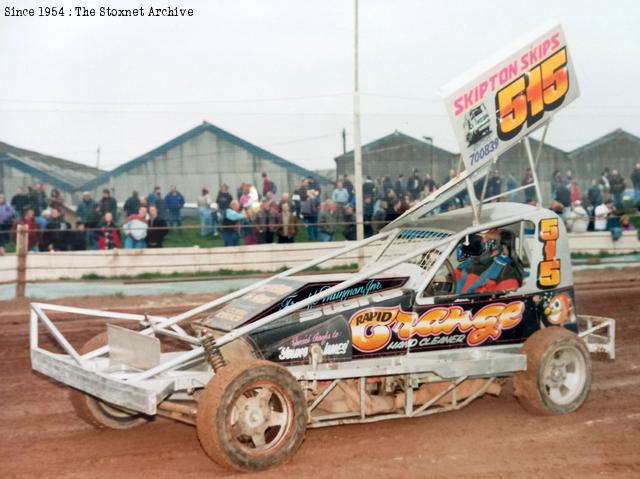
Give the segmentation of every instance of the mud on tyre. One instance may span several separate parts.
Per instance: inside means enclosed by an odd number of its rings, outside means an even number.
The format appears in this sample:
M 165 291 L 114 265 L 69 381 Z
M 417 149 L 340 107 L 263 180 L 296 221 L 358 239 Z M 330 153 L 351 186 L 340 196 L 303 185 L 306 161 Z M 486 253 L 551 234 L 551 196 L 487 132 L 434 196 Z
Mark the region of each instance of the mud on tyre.
M 586 399 L 590 391 L 592 379 L 590 356 L 585 344 L 577 335 L 561 327 L 547 327 L 536 332 L 526 340 L 520 352 L 527 356 L 527 370 L 514 373 L 514 383 L 515 395 L 523 407 L 531 413 L 544 415 L 563 414 L 572 412 L 579 408 Z
M 295 378 L 283 367 L 264 360 L 250 360 L 228 365 L 220 369 L 212 378 L 198 399 L 197 428 L 198 437 L 205 452 L 216 463 L 227 468 L 242 471 L 262 470 L 285 462 L 292 457 L 303 441 L 308 418 L 304 393 Z

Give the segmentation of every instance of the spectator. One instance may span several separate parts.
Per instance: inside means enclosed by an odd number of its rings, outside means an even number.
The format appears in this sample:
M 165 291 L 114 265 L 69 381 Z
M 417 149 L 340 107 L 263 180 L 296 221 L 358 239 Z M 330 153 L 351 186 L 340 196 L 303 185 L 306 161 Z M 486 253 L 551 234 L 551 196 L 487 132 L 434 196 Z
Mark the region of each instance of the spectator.
M 75 224 L 75 230 L 69 232 L 69 250 L 74 251 L 83 251 L 87 249 L 87 238 L 85 228 L 85 224 L 81 220 L 77 220 Z
M 277 188 L 273 181 L 271 181 L 268 177 L 266 172 L 262 172 L 263 185 L 262 192 L 262 197 L 266 197 L 269 192 L 273 194 L 277 193 Z
M 631 231 L 635 230 L 635 228 L 631 222 L 629 216 L 625 214 L 621 216 L 620 221 L 621 227 L 623 231 Z
M 220 211 L 218 203 L 210 203 L 211 224 L 211 228 L 213 236 L 215 237 L 219 236 L 218 230 L 218 226 L 220 219 Z
M 592 179 L 591 184 L 587 192 L 587 197 L 589 201 L 593 208 L 597 207 L 599 205 L 603 203 L 603 197 L 601 189 L 597 179 Z
M 46 229 L 47 225 L 48 222 L 51 217 L 51 209 L 46 209 L 42 211 L 40 216 L 36 217 L 35 220 L 37 222 L 40 229 L 41 233 Z
M 353 241 L 357 239 L 356 218 L 355 218 L 353 206 L 351 204 L 347 204 L 345 208 L 344 221 L 344 236 L 346 240 Z
M 554 171 L 551 178 L 551 197 L 554 198 L 556 197 L 556 192 L 559 185 L 563 183 L 562 180 L 562 175 L 560 171 L 558 170 L 554 170 Z
M 26 225 L 28 230 L 28 250 L 35 252 L 39 251 L 39 246 L 41 239 L 41 235 L 40 228 L 35 218 L 34 209 L 30 208 L 25 211 L 24 216 L 16 220 L 14 227 L 16 231 L 18 225 Z
M 164 198 L 167 210 L 167 215 L 166 219 L 169 227 L 179 227 L 182 225 L 181 216 L 181 210 L 184 206 L 185 202 L 183 195 L 177 191 L 177 187 L 175 185 L 171 185 L 169 193 Z M 180 234 L 181 230 L 179 230 Z
M 488 180 L 485 198 L 498 197 L 502 192 L 502 180 L 498 170 L 494 170 Z
M 125 201 L 123 208 L 124 212 L 127 217 L 134 215 L 139 211 L 141 204 L 139 196 L 137 191 L 132 191 L 132 195 Z
M 112 214 L 112 217 L 115 219 L 117 216 L 117 203 L 115 198 L 111 197 L 110 191 L 108 189 L 104 189 L 102 193 L 102 197 L 100 201 L 100 212 L 103 217 L 107 212 Z
M 13 206 L 9 205 L 6 201 L 5 195 L 0 193 L 0 255 L 5 254 L 5 246 L 9 239 L 9 233 L 13 224 L 16 214 Z
M 563 175 L 562 174 L 561 180 L 564 185 L 568 187 L 570 186 L 573 180 L 572 170 L 568 169 L 567 169 Z
M 48 204 L 48 200 L 46 192 L 43 183 L 35 183 L 35 189 L 30 189 L 29 198 L 29 202 L 30 206 L 34 209 L 34 214 L 36 217 L 40 215 L 47 208 Z
M 151 204 L 156 206 L 158 214 L 158 216 L 166 220 L 167 220 L 168 216 L 167 206 L 166 202 L 159 189 L 158 189 L 153 203 Z
M 126 220 L 123 226 L 123 233 L 125 237 L 124 246 L 125 249 L 143 249 L 146 245 L 146 239 L 148 231 L 148 222 L 149 224 L 146 208 L 141 207 L 138 213 L 129 216 Z
M 247 208 L 251 206 L 254 201 L 251 194 L 251 186 L 247 183 L 242 183 L 241 188 L 242 188 L 242 192 L 239 198 L 241 208 Z
M 260 209 L 254 220 L 255 227 L 256 237 L 256 241 L 258 244 L 273 243 L 273 237 L 272 224 L 276 223 L 275 218 L 272 218 L 273 212 L 269 205 L 268 201 L 263 201 L 260 205 Z
M 55 188 L 51 191 L 51 195 L 48 204 L 50 208 L 56 208 L 62 213 L 64 210 L 64 200 L 59 190 Z
M 89 243 L 92 250 L 99 250 L 98 241 L 100 235 L 98 229 L 102 220 L 103 216 L 100 211 L 100 204 L 93 202 L 93 206 L 91 211 L 89 215 L 86 220 L 85 225 L 87 230 L 87 234 Z
M 603 195 L 609 195 L 610 191 L 610 185 L 609 176 L 610 178 L 609 168 L 605 168 L 602 172 L 599 180 L 599 184 L 601 188 Z
M 203 187 L 201 191 L 201 195 L 197 198 L 197 205 L 199 213 L 200 219 L 200 233 L 201 237 L 205 237 L 212 234 L 213 218 L 211 208 L 211 201 L 210 194 L 208 189 Z
M 620 174 L 617 169 L 613 169 L 609 178 L 609 182 L 611 194 L 612 194 L 615 207 L 618 211 L 623 209 L 623 195 L 625 188 L 625 180 Z
M 507 201 L 512 202 L 518 202 L 518 192 L 511 191 L 519 187 L 518 182 L 513 174 L 514 173 L 509 173 L 507 178 L 506 185 L 507 191 L 509 192 L 507 195 Z
M 366 178 L 363 184 L 363 197 L 368 196 L 372 197 L 373 198 L 375 197 L 376 187 L 373 181 L 370 176 L 366 176 Z
M 608 199 L 605 203 L 602 203 L 595 208 L 594 213 L 595 217 L 594 226 L 595 231 L 607 231 L 607 221 L 612 211 L 613 203 L 612 199 Z
M 572 203 L 581 199 L 581 194 L 579 185 L 577 180 L 573 179 L 570 186 L 571 198 Z
M 308 179 L 308 189 L 312 189 L 316 191 L 317 192 L 319 197 L 321 192 L 321 188 L 319 183 L 317 182 L 313 176 L 309 176 Z
M 151 205 L 155 204 L 156 200 L 160 195 L 161 198 L 161 190 L 160 186 L 155 186 L 153 190 L 147 196 L 147 206 L 151 206 Z
M 166 220 L 159 216 L 156 205 L 149 206 L 149 227 L 146 238 L 146 243 L 148 248 L 162 248 L 164 239 L 168 232 Z
M 561 182 L 556 185 L 556 191 L 555 200 L 561 204 L 563 208 L 563 215 L 565 218 L 569 215 L 571 206 L 571 193 L 568 187 L 563 183 Z
M 373 202 L 371 196 L 365 196 L 363 199 L 363 217 L 364 227 L 363 225 L 364 233 L 364 237 L 367 238 L 373 235 L 373 229 L 372 225 L 373 217 Z
M 91 197 L 89 191 L 82 192 L 82 197 L 80 202 L 77 207 L 76 214 L 81 222 L 82 221 L 85 225 L 89 222 L 90 218 L 93 214 L 94 206 L 94 202 Z
M 308 241 L 318 241 L 318 228 L 317 224 L 318 218 L 318 208 L 316 198 L 317 194 L 315 190 L 309 190 L 307 194 L 307 200 L 301 202 L 301 213 L 307 229 Z
M 419 175 L 418 169 L 414 169 L 412 177 L 408 179 L 406 188 L 408 193 L 411 195 L 412 199 L 416 199 L 419 197 L 422 186 L 422 181 Z M 400 192 L 396 191 L 395 193 L 399 196 L 401 196 Z
M 427 189 L 427 193 L 430 193 L 436 190 L 436 185 L 435 181 L 431 178 L 431 175 L 427 173 L 424 178 L 423 187 L 423 192 L 425 186 Z
M 278 205 L 278 211 L 282 211 L 282 204 L 287 203 L 289 204 L 290 209 L 293 213 L 294 208 L 288 192 L 283 192 L 285 193 L 282 193 L 281 199 Z
M 398 195 L 402 196 L 404 191 L 405 191 L 405 186 L 408 186 L 404 178 L 403 174 L 400 174 L 397 179 L 395 183 L 394 189 Z M 407 192 L 409 191 L 407 187 Z
M 101 250 L 110 250 L 120 248 L 120 239 L 118 229 L 113 219 L 113 215 L 110 211 L 103 215 L 103 218 L 99 225 L 98 240 L 98 248 Z
M 389 201 L 385 217 L 385 222 L 389 223 L 393 221 L 399 217 L 401 213 L 400 212 L 402 209 L 402 201 L 399 199 L 394 199 L 393 201 Z
M 11 205 L 14 210 L 17 217 L 23 217 L 24 213 L 29 207 L 29 198 L 21 187 L 16 188 L 16 193 L 11 199 Z
M 48 221 L 42 239 L 43 248 L 51 252 L 56 251 L 64 251 L 68 250 L 69 244 L 69 230 L 71 229 L 71 225 L 65 221 L 61 211 L 58 207 L 51 207 L 51 217 Z
M 382 197 L 386 197 L 387 193 L 389 190 L 393 189 L 393 184 L 389 176 L 385 176 L 382 182 L 382 188 L 381 195 Z
M 348 190 L 344 187 L 342 182 L 338 181 L 334 190 L 332 194 L 332 200 L 335 205 L 336 209 L 336 221 L 341 222 L 344 215 L 344 209 L 346 205 L 349 201 L 350 197 Z
M 423 190 L 422 190 L 418 199 L 419 200 L 421 201 L 428 197 L 431 192 L 429 185 L 426 182 L 423 186 Z
M 344 174 L 343 177 L 342 183 L 344 187 L 347 191 L 349 196 L 347 201 L 351 200 L 354 194 L 354 187 L 347 174 Z
M 241 230 L 243 238 L 243 243 L 246 245 L 253 245 L 258 244 L 260 240 L 258 230 L 255 226 L 257 216 L 253 208 L 249 207 L 244 210 L 244 219 L 242 227 L 241 225 Z M 267 206 L 266 207 L 267 214 L 269 210 Z M 264 231 L 261 238 L 264 239 Z
M 238 246 L 240 243 L 240 225 L 244 218 L 243 214 L 241 212 L 239 201 L 232 200 L 229 207 L 224 211 L 222 224 L 223 228 L 222 233 L 224 246 Z
M 319 240 L 325 242 L 333 241 L 335 228 L 335 205 L 332 200 L 327 200 L 322 203 L 318 221 L 319 225 Z
M 571 212 L 566 220 L 566 225 L 568 230 L 573 233 L 584 233 L 587 231 L 589 223 L 589 215 L 585 209 L 582 205 L 580 200 L 575 200 L 572 204 Z
M 139 198 L 140 206 L 146 207 L 148 210 L 149 204 L 146 196 L 142 196 L 140 197 Z
M 535 195 L 535 189 L 533 186 L 534 181 L 532 172 L 531 168 L 527 168 L 521 182 L 521 186 L 532 185 L 524 190 L 525 200 L 527 204 L 531 203 L 534 199 Z
M 634 203 L 640 210 L 640 162 L 637 162 L 631 176 L 631 180 L 634 190 Z
M 277 237 L 278 243 L 293 243 L 298 231 L 298 219 L 290 210 L 288 203 L 282 204 L 282 211 L 276 215 L 275 221 L 277 225 L 274 229 L 274 231 Z
M 376 233 L 380 231 L 386 224 L 386 217 L 388 206 L 387 202 L 384 200 L 380 200 L 374 207 L 373 222 L 374 220 L 373 228 Z

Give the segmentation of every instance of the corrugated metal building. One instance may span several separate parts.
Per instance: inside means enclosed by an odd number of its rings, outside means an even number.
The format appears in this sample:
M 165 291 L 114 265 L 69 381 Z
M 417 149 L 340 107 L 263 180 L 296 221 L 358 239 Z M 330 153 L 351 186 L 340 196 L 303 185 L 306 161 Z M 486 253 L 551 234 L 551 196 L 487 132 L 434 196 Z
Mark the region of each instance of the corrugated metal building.
M 550 182 L 555 170 L 564 171 L 570 168 L 573 172 L 573 177 L 578 180 L 582 192 L 586 192 L 592 178 L 597 178 L 606 166 L 610 169 L 617 168 L 630 186 L 629 176 L 636 163 L 640 161 L 640 138 L 619 129 L 568 153 L 547 143 L 542 144 L 537 169 L 545 203 L 550 197 Z M 402 173 L 406 179 L 416 167 L 422 175 L 428 172 L 439 185 L 443 182 L 449 170 L 458 166 L 459 155 L 435 146 L 429 141 L 420 140 L 397 131 L 363 146 L 363 174 L 373 176 L 389 176 L 394 180 Z M 520 143 L 501 156 L 497 166 L 503 179 L 511 172 L 520 181 L 529 165 L 523 143 Z M 335 158 L 338 176 L 354 173 L 353 160 L 353 152 L 349 151 Z M 537 156 L 541 143 L 534 139 L 530 139 L 533 155 Z
M 51 188 L 56 188 L 61 191 L 67 205 L 73 202 L 74 192 L 82 188 L 84 184 L 98 176 L 102 171 L 98 169 L 66 160 L 16 147 L 0 142 L 0 190 L 10 199 L 15 193 L 18 186 L 26 189 L 39 182 L 46 184 L 48 194 Z
M 395 180 L 400 173 L 406 178 L 410 177 L 416 167 L 422 175 L 429 173 L 436 182 L 440 183 L 448 173 L 449 169 L 457 167 L 458 155 L 437 147 L 429 141 L 417 139 L 396 130 L 395 132 L 362 146 L 363 164 L 363 175 L 374 178 L 388 176 Z M 339 178 L 345 174 L 354 175 L 354 160 L 353 151 L 349 151 L 335 158 L 336 172 Z
M 216 194 L 221 184 L 227 183 L 233 195 L 241 182 L 253 183 L 261 192 L 262 184 L 261 172 L 266 172 L 269 178 L 277 184 L 279 196 L 282 192 L 292 192 L 304 177 L 313 176 L 320 182 L 326 184 L 329 180 L 282 158 L 207 122 L 202 124 L 145 154 L 99 176 L 82 187 L 97 196 L 102 189 L 109 188 L 119 201 L 123 201 L 135 190 L 142 194 L 148 194 L 157 184 L 165 194 L 174 183 L 188 202 L 195 202 L 203 187 L 207 187 L 212 195 Z

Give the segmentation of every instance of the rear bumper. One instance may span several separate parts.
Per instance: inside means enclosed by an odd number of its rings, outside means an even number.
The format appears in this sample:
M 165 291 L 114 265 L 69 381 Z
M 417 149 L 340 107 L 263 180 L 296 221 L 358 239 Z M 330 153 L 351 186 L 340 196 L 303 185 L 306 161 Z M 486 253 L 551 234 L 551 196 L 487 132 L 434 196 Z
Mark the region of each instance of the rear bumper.
M 578 315 L 578 334 L 584 341 L 590 353 L 594 353 L 607 354 L 609 359 L 615 359 L 615 320 L 598 316 L 582 315 Z

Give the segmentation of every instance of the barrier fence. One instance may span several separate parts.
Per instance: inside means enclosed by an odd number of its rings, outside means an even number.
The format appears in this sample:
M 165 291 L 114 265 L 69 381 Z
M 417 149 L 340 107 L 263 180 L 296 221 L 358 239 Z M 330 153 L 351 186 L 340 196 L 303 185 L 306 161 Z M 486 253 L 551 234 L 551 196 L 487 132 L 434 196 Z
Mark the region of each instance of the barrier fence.
M 225 247 L 214 247 L 206 248 L 197 246 L 160 249 L 129 249 L 39 252 L 28 251 L 28 231 L 26 226 L 20 224 L 17 230 L 16 254 L 0 255 L 0 283 L 16 283 L 16 297 L 24 297 L 27 282 L 62 280 L 76 280 L 100 277 L 109 278 L 134 277 L 141 274 L 198 274 L 230 271 L 272 272 L 297 265 L 332 251 L 341 249 L 347 242 L 343 241 L 321 242 L 303 242 L 287 244 L 274 243 Z M 615 241 L 609 231 L 601 232 L 573 233 L 568 234 L 570 248 L 573 253 L 599 254 L 604 251 L 610 254 L 634 253 L 640 250 L 640 243 L 636 231 L 625 231 L 619 239 Z M 362 254 L 355 252 L 327 263 L 326 267 L 335 269 L 353 267 L 362 257 L 367 258 L 372 254 L 373 247 L 365 247 Z M 200 228 L 196 225 L 182 228 Z

